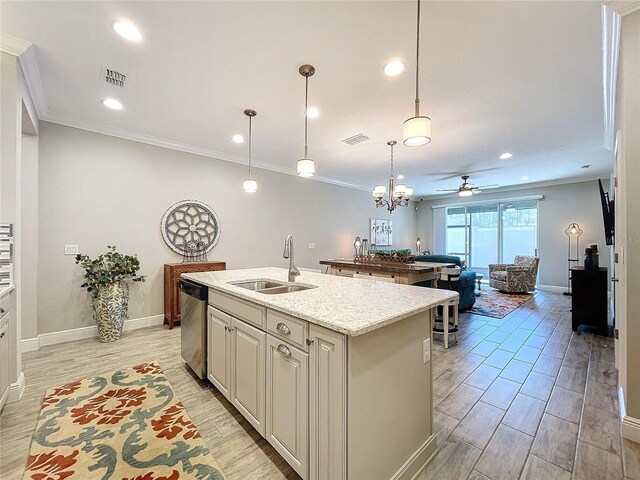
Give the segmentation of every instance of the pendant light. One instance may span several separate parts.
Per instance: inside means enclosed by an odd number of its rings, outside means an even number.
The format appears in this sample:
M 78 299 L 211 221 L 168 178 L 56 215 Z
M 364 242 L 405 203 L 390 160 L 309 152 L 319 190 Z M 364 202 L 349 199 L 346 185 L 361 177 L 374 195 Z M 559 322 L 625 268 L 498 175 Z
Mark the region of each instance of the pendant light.
M 375 186 L 372 192 L 376 207 L 386 207 L 390 214 L 398 206 L 404 207 L 408 206 L 414 192 L 412 187 L 409 187 L 404 184 L 395 184 L 393 148 L 398 143 L 394 140 L 391 140 L 386 143 L 390 148 L 390 171 L 388 193 L 385 185 L 379 185 Z M 383 197 L 388 194 L 388 199 Z
M 248 154 L 248 158 L 249 178 L 243 181 L 243 191 L 250 193 L 255 193 L 257 190 L 257 181 L 252 178 L 252 169 L 251 165 L 252 155 L 252 118 L 256 116 L 257 112 L 251 109 L 245 109 L 244 113 L 249 119 L 249 131 Z
M 419 96 L 419 61 L 420 29 L 420 11 L 421 1 L 417 0 L 417 5 L 416 64 L 415 102 L 415 115 L 404 122 L 404 138 L 403 143 L 407 146 L 421 146 L 431 142 L 431 119 L 426 116 L 421 116 L 419 110 L 420 103 Z
M 305 104 L 304 151 L 304 158 L 297 161 L 297 175 L 303 177 L 311 177 L 315 175 L 315 164 L 314 160 L 308 158 L 308 117 L 307 113 L 308 109 L 308 87 L 309 77 L 315 74 L 315 68 L 310 65 L 306 64 L 299 67 L 299 72 L 305 79 Z

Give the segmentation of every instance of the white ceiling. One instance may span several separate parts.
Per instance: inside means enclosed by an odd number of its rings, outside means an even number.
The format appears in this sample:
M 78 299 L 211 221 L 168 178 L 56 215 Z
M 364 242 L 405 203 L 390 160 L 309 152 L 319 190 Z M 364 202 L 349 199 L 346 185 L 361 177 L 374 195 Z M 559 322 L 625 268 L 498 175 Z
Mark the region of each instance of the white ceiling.
M 320 118 L 310 120 L 310 157 L 315 159 L 319 176 L 369 188 L 388 177 L 388 139 L 401 139 L 403 121 L 413 113 L 415 34 L 415 2 L 396 1 L 320 2 L 314 1 L 208 2 L 2 2 L 1 31 L 35 43 L 46 102 L 45 119 L 96 130 L 171 144 L 236 162 L 245 158 L 247 145 L 235 145 L 230 139 L 236 132 L 246 136 L 247 122 L 242 110 L 253 107 L 259 114 L 254 120 L 254 160 L 290 172 L 303 153 L 304 79 L 296 72 L 300 64 L 312 63 L 318 71 L 310 80 L 310 104 L 320 109 Z M 403 173 L 418 195 L 430 195 L 440 188 L 454 188 L 462 182 L 456 176 L 470 174 L 472 183 L 509 185 L 609 175 L 611 153 L 603 148 L 604 125 L 602 92 L 600 2 L 534 2 L 424 2 L 422 7 L 421 68 L 422 113 L 432 117 L 432 143 L 422 147 L 396 147 L 396 173 Z M 144 37 L 140 43 L 129 43 L 113 33 L 112 22 L 123 17 L 136 22 Z M 124 89 L 108 85 L 98 78 L 103 64 L 128 75 Z M 400 77 L 389 78 L 382 73 L 385 61 L 401 57 L 409 67 Z M 119 112 L 107 110 L 99 101 L 108 95 L 120 99 L 126 108 Z M 372 139 L 355 147 L 340 140 L 361 132 Z M 505 151 L 515 154 L 509 161 L 497 159 Z

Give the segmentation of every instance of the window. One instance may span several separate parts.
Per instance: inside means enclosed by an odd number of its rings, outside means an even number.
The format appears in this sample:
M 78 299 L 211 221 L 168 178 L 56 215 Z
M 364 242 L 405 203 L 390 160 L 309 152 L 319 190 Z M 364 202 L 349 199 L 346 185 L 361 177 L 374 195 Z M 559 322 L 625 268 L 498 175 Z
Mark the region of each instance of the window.
M 488 265 L 492 263 L 511 263 L 517 254 L 535 255 L 537 246 L 537 200 L 481 204 L 464 207 L 448 207 L 446 213 L 446 254 L 459 256 L 469 269 L 488 275 Z

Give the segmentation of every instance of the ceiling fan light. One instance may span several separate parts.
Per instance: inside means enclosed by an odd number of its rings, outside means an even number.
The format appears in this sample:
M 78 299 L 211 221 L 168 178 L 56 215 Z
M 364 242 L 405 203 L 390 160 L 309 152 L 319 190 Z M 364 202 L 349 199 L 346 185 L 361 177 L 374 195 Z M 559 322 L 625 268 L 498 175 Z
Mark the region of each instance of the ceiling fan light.
M 421 146 L 431 142 L 431 118 L 424 116 L 415 116 L 408 119 L 404 122 L 404 132 L 403 141 L 404 145 L 413 147 L 414 146 Z
M 459 191 L 459 196 L 463 197 L 467 197 L 472 195 L 473 194 L 472 190 L 465 189 Z
M 405 197 L 408 198 L 413 196 L 414 192 L 413 188 L 411 187 L 406 187 L 405 193 Z
M 255 193 L 257 190 L 257 181 L 252 179 L 247 179 L 243 181 L 243 190 L 248 193 Z
M 297 165 L 297 175 L 303 177 L 313 177 L 315 174 L 315 162 L 312 160 L 307 158 L 298 160 Z

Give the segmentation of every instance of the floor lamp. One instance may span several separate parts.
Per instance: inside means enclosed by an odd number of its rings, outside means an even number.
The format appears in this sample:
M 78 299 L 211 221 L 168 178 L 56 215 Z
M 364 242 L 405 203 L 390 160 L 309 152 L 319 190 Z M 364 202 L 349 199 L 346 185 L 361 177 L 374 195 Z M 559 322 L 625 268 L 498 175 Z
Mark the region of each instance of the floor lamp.
M 583 230 L 579 226 L 577 223 L 571 223 L 565 231 L 564 233 L 568 236 L 568 276 L 567 291 L 563 294 L 570 296 L 571 294 L 571 268 L 573 262 L 579 263 L 579 237 L 583 234 Z M 571 249 L 572 238 L 575 238 L 576 248 L 575 252 L 576 252 L 575 258 L 572 258 Z

